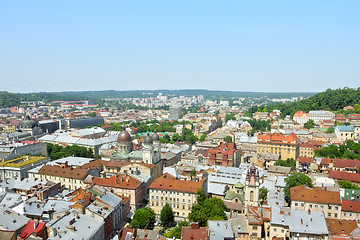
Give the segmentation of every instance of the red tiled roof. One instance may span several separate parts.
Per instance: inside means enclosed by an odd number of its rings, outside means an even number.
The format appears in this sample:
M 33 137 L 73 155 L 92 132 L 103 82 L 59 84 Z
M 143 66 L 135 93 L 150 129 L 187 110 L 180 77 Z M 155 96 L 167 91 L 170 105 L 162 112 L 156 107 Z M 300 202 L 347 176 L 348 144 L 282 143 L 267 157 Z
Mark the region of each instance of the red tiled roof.
M 358 173 L 351 173 L 340 171 L 331 170 L 329 173 L 329 178 L 332 178 L 340 180 L 345 180 L 353 182 L 355 182 L 359 183 L 360 181 L 360 174 Z
M 258 135 L 258 142 L 272 142 L 288 144 L 296 144 L 299 142 L 299 138 L 293 133 L 287 136 L 283 134 L 279 134 L 277 133 L 275 134 L 264 134 Z
M 28 238 L 28 237 L 34 233 L 38 233 L 45 228 L 45 224 L 44 222 L 40 222 L 31 220 L 30 219 L 23 229 L 19 237 L 20 237 L 20 240 L 24 240 Z
M 142 182 L 131 176 L 126 174 L 120 174 L 122 173 L 118 174 L 109 178 L 103 178 L 95 177 L 89 182 L 92 183 L 93 183 L 97 185 L 111 187 L 119 188 L 134 189 L 138 188 L 142 183 Z
M 355 201 L 347 200 L 343 199 L 342 202 L 342 211 L 355 212 L 359 212 L 360 214 L 360 201 Z
M 299 111 L 295 113 L 293 117 L 308 117 L 309 114 L 307 113 L 301 112 L 303 111 Z
M 341 200 L 339 192 L 323 190 L 323 189 L 319 187 L 311 188 L 306 187 L 303 185 L 299 186 L 293 187 L 290 190 L 291 201 L 292 200 L 296 201 L 309 202 L 317 203 L 330 204 L 335 204 L 339 205 L 341 204 Z
M 308 163 L 309 164 L 315 161 L 315 159 L 314 158 L 304 157 L 300 156 L 298 159 L 299 163 Z
M 209 234 L 208 229 L 203 227 L 200 228 L 184 227 L 182 229 L 182 240 L 208 240 L 209 238 Z
M 351 159 L 334 159 L 334 163 L 333 165 L 334 167 L 347 168 L 351 168 L 358 169 L 360 166 L 360 162 L 359 160 Z
M 196 193 L 199 189 L 203 187 L 203 184 L 205 180 L 206 182 L 206 178 L 205 178 L 198 182 L 194 181 L 187 181 L 178 179 L 167 173 L 155 179 L 153 183 L 149 186 L 149 189 L 157 189 L 174 191 L 190 193 Z

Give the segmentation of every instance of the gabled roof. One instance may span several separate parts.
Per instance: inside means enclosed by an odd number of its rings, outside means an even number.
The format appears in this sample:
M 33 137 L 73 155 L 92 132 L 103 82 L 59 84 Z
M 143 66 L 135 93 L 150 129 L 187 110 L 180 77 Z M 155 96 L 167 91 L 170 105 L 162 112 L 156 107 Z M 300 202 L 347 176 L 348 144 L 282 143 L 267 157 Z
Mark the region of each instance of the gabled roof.
M 81 180 L 85 179 L 88 174 L 89 170 L 87 169 L 75 168 L 71 167 L 59 166 L 44 165 L 39 171 L 38 173 L 43 175 L 56 176 L 66 178 L 80 179 Z
M 329 204 L 334 204 L 339 205 L 341 204 L 341 200 L 339 192 L 324 190 L 323 189 L 319 187 L 311 188 L 304 186 L 306 185 L 302 185 L 300 186 L 292 187 L 290 190 L 290 194 L 292 202 L 293 201 L 299 201 L 316 203 Z
M 349 220 L 331 219 L 326 219 L 326 220 L 330 235 L 340 235 L 342 234 L 350 236 L 350 235 L 354 230 L 358 228 L 358 226 L 355 220 Z
M 155 179 L 153 183 L 149 186 L 149 189 L 157 189 L 174 191 L 190 193 L 195 193 L 199 190 L 198 189 L 202 188 L 204 183 L 207 179 L 205 178 L 198 182 L 194 181 L 179 180 L 167 173 Z
M 360 181 L 360 174 L 358 173 L 351 173 L 340 171 L 331 170 L 329 173 L 329 178 L 332 178 L 340 180 L 345 180 L 353 182 L 355 182 L 359 183 Z
M 36 221 L 30 220 L 29 220 L 27 224 L 26 224 L 19 237 L 20 237 L 20 240 L 24 240 L 28 238 L 28 237 L 34 233 L 38 233 L 42 230 L 44 229 L 46 224 L 43 222 Z
M 356 212 L 360 213 L 360 201 L 355 201 L 347 200 L 343 199 L 342 202 L 342 211 Z
M 143 183 L 142 182 L 135 178 L 127 174 L 118 174 L 108 178 L 104 178 L 94 177 L 90 182 L 90 183 L 94 183 L 97 185 L 108 187 L 122 188 L 131 189 L 135 189 L 141 185 Z

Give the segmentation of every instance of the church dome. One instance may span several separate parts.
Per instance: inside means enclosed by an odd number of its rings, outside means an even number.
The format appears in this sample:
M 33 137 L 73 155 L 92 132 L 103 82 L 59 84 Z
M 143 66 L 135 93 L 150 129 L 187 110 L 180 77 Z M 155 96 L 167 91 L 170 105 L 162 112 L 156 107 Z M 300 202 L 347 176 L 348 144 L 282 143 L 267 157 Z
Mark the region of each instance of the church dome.
M 153 139 L 148 133 L 144 140 L 144 143 L 148 144 L 152 144 L 153 143 Z
M 29 128 L 33 128 L 37 126 L 37 125 L 34 120 L 26 119 L 27 120 L 22 120 L 24 121 L 20 122 L 19 127 L 21 129 Z
M 152 137 L 153 141 L 160 141 L 160 140 L 159 136 L 156 131 L 154 131 L 154 134 L 153 132 Z
M 118 136 L 117 141 L 119 143 L 127 143 L 131 142 L 131 137 L 129 133 L 125 130 L 123 130 L 123 132 L 122 130 Z

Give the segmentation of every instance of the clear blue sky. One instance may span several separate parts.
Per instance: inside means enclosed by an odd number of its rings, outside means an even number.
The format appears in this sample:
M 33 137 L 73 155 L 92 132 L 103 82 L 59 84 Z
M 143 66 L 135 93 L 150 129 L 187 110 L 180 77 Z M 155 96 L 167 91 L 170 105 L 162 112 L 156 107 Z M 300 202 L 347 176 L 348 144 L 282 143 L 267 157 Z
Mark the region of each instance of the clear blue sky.
M 19 92 L 96 90 L 165 89 L 190 89 L 197 88 L 223 90 L 252 91 L 321 91 L 329 88 L 360 87 L 360 1 L 303 0 L 299 1 L 257 1 L 184 1 L 160 0 L 128 1 L 23 1 L 1 1 L 0 6 L 0 76 L 1 90 Z

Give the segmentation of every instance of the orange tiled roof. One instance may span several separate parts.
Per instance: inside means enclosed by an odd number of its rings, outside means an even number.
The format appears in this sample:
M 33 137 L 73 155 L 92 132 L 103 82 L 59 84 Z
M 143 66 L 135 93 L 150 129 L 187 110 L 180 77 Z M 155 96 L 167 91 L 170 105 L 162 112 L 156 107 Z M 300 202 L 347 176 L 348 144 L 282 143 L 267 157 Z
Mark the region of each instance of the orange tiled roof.
M 330 235 L 338 235 L 342 234 L 349 235 L 356 229 L 358 228 L 357 224 L 355 220 L 349 220 L 331 219 L 326 219 L 327 224 Z
M 138 188 L 142 183 L 142 182 L 129 175 L 119 173 L 121 174 L 118 174 L 109 178 L 103 178 L 95 177 L 89 182 L 92 183 L 102 186 L 119 188 L 134 189 Z
M 314 158 L 304 157 L 300 156 L 298 159 L 299 163 L 308 163 L 309 164 L 315 161 L 315 159 Z
M 327 204 L 333 204 L 340 205 L 341 201 L 339 192 L 323 190 L 322 188 L 318 187 L 313 188 L 309 188 L 303 185 L 300 186 L 292 187 L 290 190 L 291 201 L 292 200 L 306 202 L 320 203 Z
M 334 167 L 347 168 L 351 168 L 358 169 L 360 166 L 360 161 L 355 159 L 334 159 L 334 164 L 333 162 Z
M 199 190 L 198 189 L 202 188 L 204 181 L 206 181 L 206 178 L 198 182 L 194 181 L 190 181 L 180 180 L 167 173 L 155 179 L 153 183 L 150 185 L 149 189 L 157 189 L 174 191 L 181 192 L 191 193 L 195 193 Z
M 272 142 L 288 144 L 298 144 L 299 140 L 299 138 L 293 133 L 292 133 L 287 136 L 283 134 L 264 134 L 258 135 L 258 142 Z

